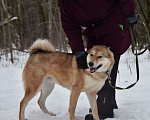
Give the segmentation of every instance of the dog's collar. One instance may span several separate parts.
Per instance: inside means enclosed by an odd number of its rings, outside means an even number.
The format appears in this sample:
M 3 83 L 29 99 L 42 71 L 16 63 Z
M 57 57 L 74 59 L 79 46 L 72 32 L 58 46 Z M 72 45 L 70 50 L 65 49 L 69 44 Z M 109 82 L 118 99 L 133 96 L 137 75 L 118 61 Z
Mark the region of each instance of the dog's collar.
M 111 71 L 108 69 L 106 72 L 106 73 L 108 77 L 107 76 L 108 81 L 111 81 L 111 75 L 110 77 Z

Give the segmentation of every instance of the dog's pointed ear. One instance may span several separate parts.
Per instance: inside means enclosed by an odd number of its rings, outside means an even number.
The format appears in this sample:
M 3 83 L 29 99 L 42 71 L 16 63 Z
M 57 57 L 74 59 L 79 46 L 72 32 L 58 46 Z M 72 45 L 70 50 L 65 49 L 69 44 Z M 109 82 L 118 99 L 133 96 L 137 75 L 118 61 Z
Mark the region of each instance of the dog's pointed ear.
M 111 47 L 107 47 L 107 53 L 106 57 L 109 58 L 110 56 L 110 51 L 111 53 L 110 48 Z
M 107 51 L 110 52 L 110 47 L 107 47 Z
M 85 51 L 89 54 L 91 49 L 87 49 L 89 50 Z

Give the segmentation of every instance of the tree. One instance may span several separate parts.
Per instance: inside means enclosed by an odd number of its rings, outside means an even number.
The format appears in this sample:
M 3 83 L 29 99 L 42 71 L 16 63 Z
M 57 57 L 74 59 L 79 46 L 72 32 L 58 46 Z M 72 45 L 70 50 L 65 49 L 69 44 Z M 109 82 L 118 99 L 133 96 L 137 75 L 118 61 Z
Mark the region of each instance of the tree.
M 142 44 L 149 44 L 149 51 L 150 49 L 150 37 L 149 39 L 150 33 L 150 1 L 148 0 L 136 0 L 137 5 L 138 9 L 138 11 L 141 15 L 142 21 L 140 25 L 139 23 L 138 28 L 138 29 L 140 32 L 138 33 L 142 33 L 140 37 L 139 36 L 140 40 L 138 41 L 141 41 L 141 45 L 144 46 L 146 46 Z M 145 24 L 144 25 L 142 28 L 141 25 L 141 24 Z M 143 37 L 144 33 L 145 34 L 148 36 L 144 36 L 144 38 Z M 146 39 L 147 41 L 144 42 L 144 39 Z

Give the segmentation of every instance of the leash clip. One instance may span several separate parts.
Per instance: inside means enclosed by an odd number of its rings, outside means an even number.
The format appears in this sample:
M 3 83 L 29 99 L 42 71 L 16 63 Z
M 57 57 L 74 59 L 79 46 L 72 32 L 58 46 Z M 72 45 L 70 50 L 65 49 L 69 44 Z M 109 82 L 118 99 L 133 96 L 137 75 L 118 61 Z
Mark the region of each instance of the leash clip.
M 108 76 L 109 77 L 110 77 L 111 71 L 109 70 L 107 70 L 106 73 Z
M 111 81 L 111 76 L 110 78 L 111 71 L 109 70 L 107 70 L 106 73 L 108 77 L 107 79 L 110 81 Z

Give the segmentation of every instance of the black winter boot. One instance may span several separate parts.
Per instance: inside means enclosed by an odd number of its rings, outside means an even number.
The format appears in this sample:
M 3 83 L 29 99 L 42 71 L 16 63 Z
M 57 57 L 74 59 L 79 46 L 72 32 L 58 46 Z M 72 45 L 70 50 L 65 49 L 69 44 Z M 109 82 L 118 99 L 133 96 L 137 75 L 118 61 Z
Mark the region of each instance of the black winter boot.
M 113 109 L 118 109 L 118 104 L 117 106 L 116 99 L 113 107 Z M 89 113 L 92 113 L 92 109 L 90 107 L 89 109 Z
M 114 115 L 108 116 L 104 116 L 99 114 L 99 119 L 102 120 L 109 118 L 114 118 Z M 93 115 L 92 114 L 88 114 L 85 116 L 85 120 L 93 120 Z

